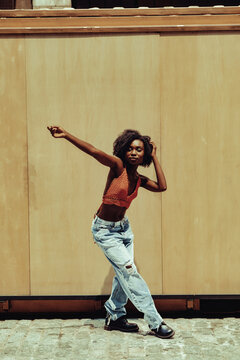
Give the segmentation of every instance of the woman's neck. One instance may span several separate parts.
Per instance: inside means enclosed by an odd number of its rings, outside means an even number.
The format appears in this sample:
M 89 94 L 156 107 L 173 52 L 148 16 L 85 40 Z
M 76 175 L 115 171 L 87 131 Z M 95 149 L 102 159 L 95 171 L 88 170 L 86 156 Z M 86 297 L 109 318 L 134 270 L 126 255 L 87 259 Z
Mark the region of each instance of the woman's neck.
M 137 172 L 138 165 L 132 165 L 134 166 L 126 164 L 126 168 L 127 172 L 130 176 L 134 176 Z

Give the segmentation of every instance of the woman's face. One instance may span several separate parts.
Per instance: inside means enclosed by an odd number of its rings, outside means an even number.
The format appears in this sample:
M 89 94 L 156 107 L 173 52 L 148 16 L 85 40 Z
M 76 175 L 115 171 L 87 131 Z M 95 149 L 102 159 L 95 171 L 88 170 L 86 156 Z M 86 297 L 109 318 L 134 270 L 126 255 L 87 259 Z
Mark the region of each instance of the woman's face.
M 142 140 L 136 139 L 130 145 L 126 153 L 125 158 L 127 162 L 128 163 L 132 165 L 140 165 L 143 163 L 144 153 L 144 144 Z

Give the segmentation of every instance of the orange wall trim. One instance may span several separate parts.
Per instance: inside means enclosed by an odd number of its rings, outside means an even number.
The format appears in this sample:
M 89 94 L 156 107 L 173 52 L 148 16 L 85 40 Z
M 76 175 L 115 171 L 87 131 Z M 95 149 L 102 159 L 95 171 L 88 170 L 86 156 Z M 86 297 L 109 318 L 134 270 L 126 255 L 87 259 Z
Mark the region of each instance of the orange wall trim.
M 240 31 L 240 8 L 236 7 L 210 8 L 197 9 L 189 8 L 161 9 L 121 9 L 123 10 L 108 9 L 90 10 L 92 9 L 78 10 L 63 10 L 59 12 L 55 10 L 43 11 L 30 10 L 22 11 L 15 10 L 9 11 L 4 10 L 0 11 L 0 34 L 18 34 L 69 33 L 147 33 L 176 32 L 192 32 L 215 31 Z

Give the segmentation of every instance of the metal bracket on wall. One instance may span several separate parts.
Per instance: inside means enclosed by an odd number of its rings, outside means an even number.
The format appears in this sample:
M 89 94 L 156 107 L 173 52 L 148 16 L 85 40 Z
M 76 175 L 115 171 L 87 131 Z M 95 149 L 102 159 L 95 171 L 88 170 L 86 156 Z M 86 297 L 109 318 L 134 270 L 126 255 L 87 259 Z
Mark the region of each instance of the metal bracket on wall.
M 192 310 L 197 311 L 195 310 L 200 310 L 200 300 L 198 299 L 187 299 L 187 308 L 188 310 Z
M 3 300 L 5 301 L 0 301 L 0 309 L 1 309 L 0 311 L 4 311 L 5 312 L 9 311 L 10 307 L 10 301 L 8 300 Z

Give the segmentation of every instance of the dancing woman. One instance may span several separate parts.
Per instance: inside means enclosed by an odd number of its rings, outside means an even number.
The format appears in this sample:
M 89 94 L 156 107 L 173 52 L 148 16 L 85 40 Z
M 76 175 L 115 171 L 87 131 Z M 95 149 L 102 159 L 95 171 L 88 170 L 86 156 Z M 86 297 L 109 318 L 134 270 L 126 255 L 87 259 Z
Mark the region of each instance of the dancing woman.
M 128 332 L 137 332 L 139 329 L 137 324 L 128 322 L 126 318 L 126 311 L 125 306 L 129 298 L 137 309 L 144 314 L 144 318 L 155 335 L 161 338 L 171 338 L 174 334 L 174 330 L 167 325 L 157 311 L 146 283 L 138 272 L 134 263 L 133 246 L 133 235 L 126 212 L 132 201 L 137 195 L 139 187 L 154 192 L 161 192 L 167 189 L 165 177 L 156 154 L 156 146 L 149 136 L 143 136 L 136 130 L 124 130 L 113 143 L 113 155 L 108 154 L 96 148 L 92 145 L 74 136 L 58 126 L 51 126 L 47 128 L 54 138 L 64 138 L 84 152 L 93 157 L 103 165 L 110 168 L 108 175 L 101 205 L 96 213 L 92 225 L 92 231 L 94 239 L 113 267 L 116 275 L 113 280 L 112 291 L 110 297 L 104 304 L 107 314 L 104 329 L 109 330 L 116 330 Z M 155 169 L 157 181 L 152 180 L 145 176 L 141 175 L 137 172 L 138 166 L 148 166 L 153 162 Z

